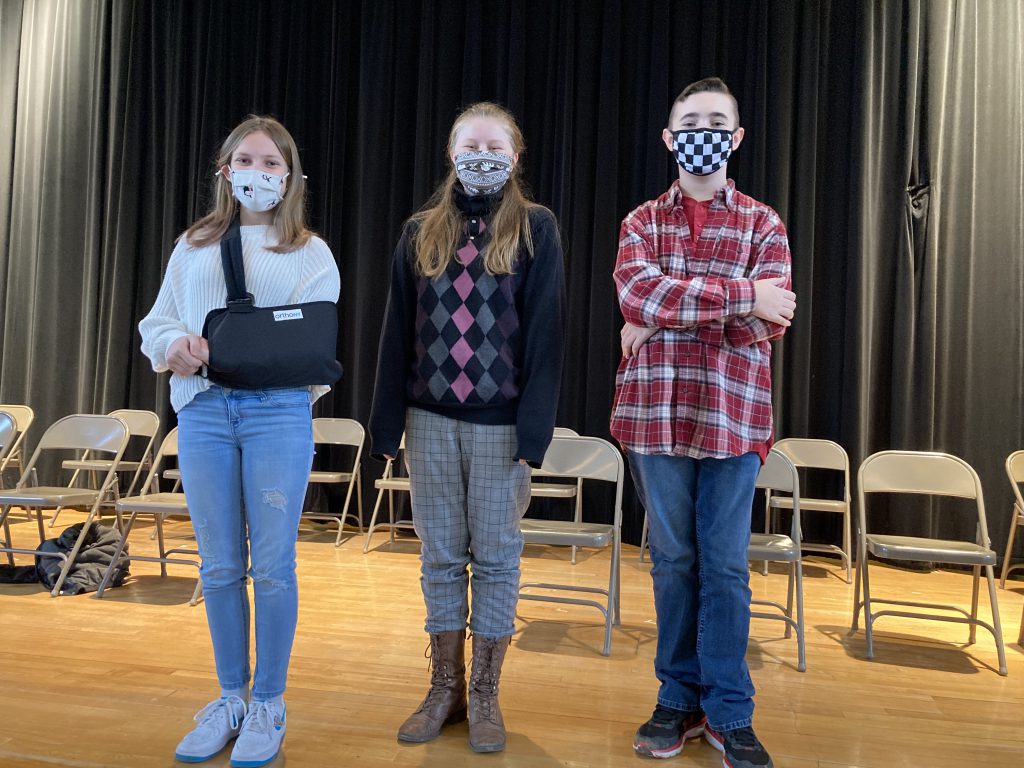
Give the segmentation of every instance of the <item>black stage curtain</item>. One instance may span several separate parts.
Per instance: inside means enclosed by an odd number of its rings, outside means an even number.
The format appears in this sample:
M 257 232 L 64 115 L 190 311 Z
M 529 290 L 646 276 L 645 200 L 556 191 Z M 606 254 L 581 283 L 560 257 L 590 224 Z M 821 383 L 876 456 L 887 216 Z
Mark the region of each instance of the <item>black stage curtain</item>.
M 520 117 L 527 141 L 526 175 L 536 198 L 557 213 L 566 245 L 570 328 L 559 424 L 606 438 L 620 322 L 611 280 L 619 222 L 631 208 L 665 190 L 675 171 L 658 137 L 675 94 L 688 82 L 713 74 L 723 76 L 738 96 L 747 138 L 729 168 L 741 189 L 775 206 L 791 231 L 798 320 L 775 353 L 777 435 L 832 438 L 848 448 L 853 464 L 882 448 L 946 450 L 977 467 L 988 495 L 992 536 L 1005 541 L 1011 500 L 1002 460 L 1024 444 L 1021 391 L 1024 366 L 1024 99 L 1022 6 L 1012 2 L 727 0 L 414 2 L 86 2 L 5 0 L 0 6 L 0 402 L 28 402 L 37 410 L 39 429 L 68 412 L 154 407 L 172 423 L 165 386 L 138 351 L 137 323 L 153 302 L 174 238 L 206 207 L 217 142 L 247 113 L 271 113 L 284 121 L 300 145 L 310 182 L 312 223 L 332 247 L 342 272 L 340 356 L 347 376 L 317 407 L 318 414 L 367 419 L 390 257 L 403 220 L 421 204 L 444 173 L 446 133 L 459 107 L 481 98 L 501 101 Z M 971 533 L 939 509 L 871 508 L 875 525 L 945 536 Z M 629 493 L 624 536 L 637 541 L 642 513 Z M 810 519 L 808 537 L 836 536 L 834 521 Z

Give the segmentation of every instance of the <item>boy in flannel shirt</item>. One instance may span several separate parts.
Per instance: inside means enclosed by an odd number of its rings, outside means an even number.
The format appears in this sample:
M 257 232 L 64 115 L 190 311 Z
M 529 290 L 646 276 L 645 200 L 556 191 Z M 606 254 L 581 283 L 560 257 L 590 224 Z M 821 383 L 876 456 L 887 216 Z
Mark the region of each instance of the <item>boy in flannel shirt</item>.
M 622 333 L 623 357 L 617 375 L 610 431 L 627 451 L 631 472 L 648 517 L 658 637 L 654 669 L 661 684 L 654 714 L 635 732 L 634 751 L 663 759 L 681 753 L 686 739 L 702 735 L 724 755 L 723 764 L 731 768 L 763 768 L 773 763 L 752 729 L 754 690 L 745 660 L 750 615 L 747 554 L 755 480 L 772 441 L 770 342 L 782 336 L 794 316 L 795 294 L 790 291 L 790 254 L 785 229 L 775 210 L 739 192 L 727 175 L 727 160 L 743 141 L 737 102 L 721 79 L 709 78 L 691 84 L 675 99 L 662 140 L 679 165 L 679 176 L 666 193 L 632 211 L 622 223 L 614 279 L 625 324 Z

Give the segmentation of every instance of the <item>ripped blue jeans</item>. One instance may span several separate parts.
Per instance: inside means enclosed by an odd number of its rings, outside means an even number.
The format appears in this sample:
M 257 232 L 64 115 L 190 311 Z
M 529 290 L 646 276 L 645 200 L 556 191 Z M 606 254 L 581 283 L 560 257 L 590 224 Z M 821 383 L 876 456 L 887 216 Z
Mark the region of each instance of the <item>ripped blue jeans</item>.
M 284 693 L 298 607 L 295 553 L 297 529 L 313 454 L 310 396 L 306 388 L 255 391 L 213 387 L 197 396 L 179 412 L 179 460 L 184 488 L 202 562 L 201 577 L 218 678 L 222 689 L 246 688 L 250 680 L 249 637 L 250 608 L 246 584 L 246 575 L 252 576 L 255 613 L 256 668 L 252 693 L 255 699 L 270 698 Z

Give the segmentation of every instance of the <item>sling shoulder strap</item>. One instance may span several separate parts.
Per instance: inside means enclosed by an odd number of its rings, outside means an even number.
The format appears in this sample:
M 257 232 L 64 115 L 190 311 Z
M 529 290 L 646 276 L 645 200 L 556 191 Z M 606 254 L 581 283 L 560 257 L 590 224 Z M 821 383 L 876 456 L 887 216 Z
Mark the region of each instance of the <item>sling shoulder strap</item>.
M 227 291 L 227 307 L 235 311 L 247 311 L 254 305 L 253 297 L 246 289 L 239 221 L 236 217 L 231 223 L 220 244 L 222 265 Z

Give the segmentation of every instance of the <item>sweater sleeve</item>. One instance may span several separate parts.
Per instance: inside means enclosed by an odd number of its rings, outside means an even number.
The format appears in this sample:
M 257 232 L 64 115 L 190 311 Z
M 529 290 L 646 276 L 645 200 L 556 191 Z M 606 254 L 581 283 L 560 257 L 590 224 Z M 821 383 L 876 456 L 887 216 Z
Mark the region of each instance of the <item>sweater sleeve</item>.
M 391 281 L 380 340 L 376 376 L 369 425 L 373 457 L 381 459 L 386 455 L 396 456 L 405 426 L 406 398 L 406 383 L 412 350 L 413 325 L 415 318 L 415 278 L 411 266 L 414 226 L 407 223 L 394 253 L 391 269 Z
M 313 236 L 305 247 L 299 284 L 296 286 L 291 303 L 306 303 L 320 301 L 338 302 L 340 292 L 340 279 L 338 267 L 331 250 L 321 238 Z
M 182 312 L 178 305 L 173 286 L 175 281 L 174 276 L 184 268 L 186 240 L 183 236 L 174 248 L 155 302 L 149 313 L 139 322 L 139 329 L 142 340 L 141 350 L 150 360 L 154 371 L 161 372 L 169 370 L 167 362 L 167 349 L 176 339 L 186 336 L 189 332 L 182 318 Z
M 558 228 L 553 213 L 540 207 L 532 216 L 534 253 L 524 285 L 522 326 L 524 351 L 517 416 L 518 447 L 515 460 L 524 459 L 534 468 L 540 467 L 551 440 L 557 414 L 563 359 L 565 297 L 563 255 Z

